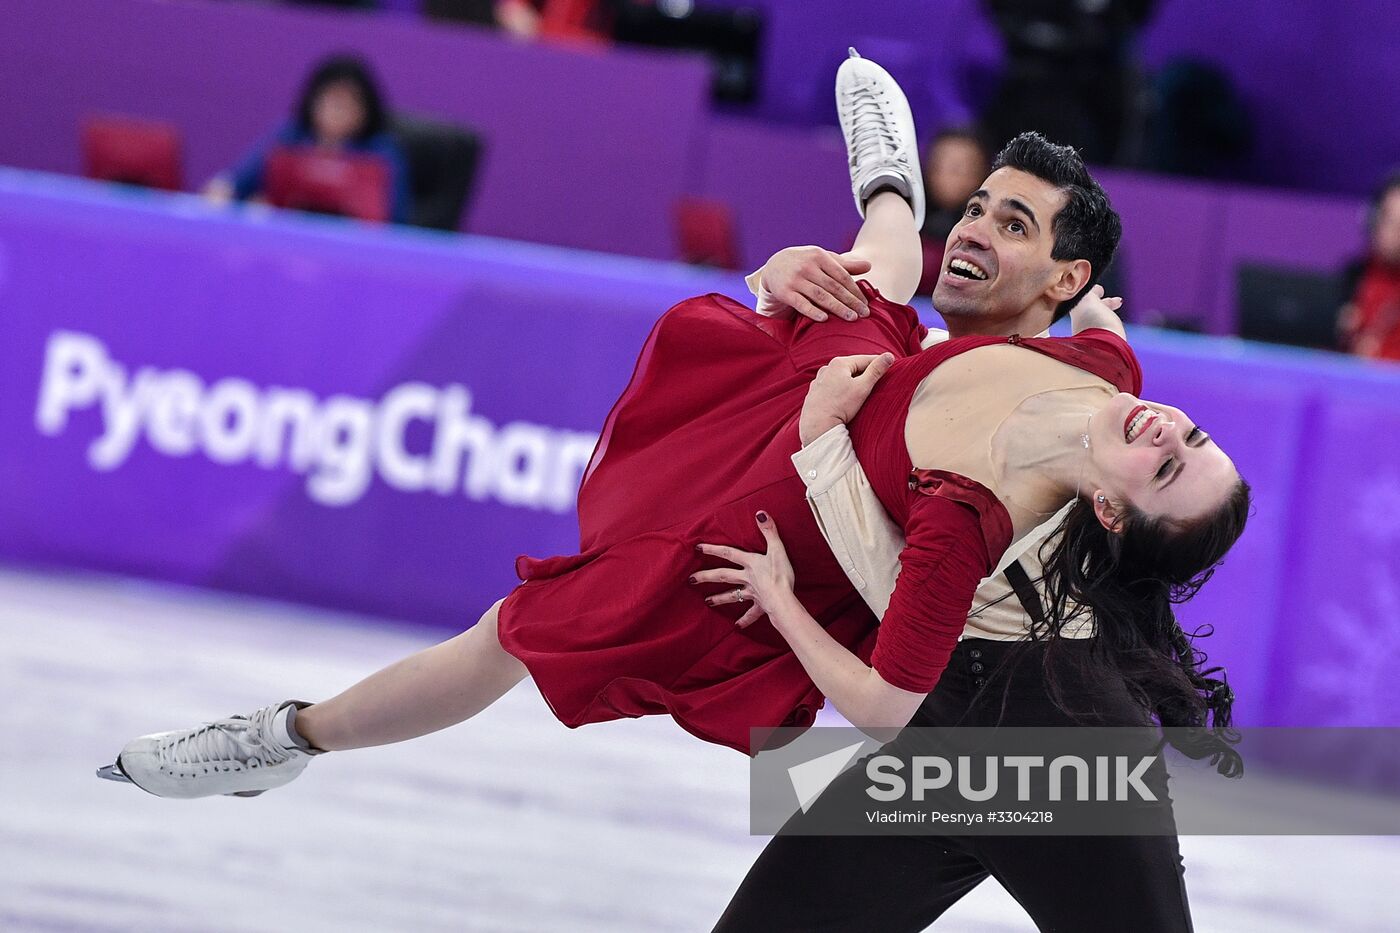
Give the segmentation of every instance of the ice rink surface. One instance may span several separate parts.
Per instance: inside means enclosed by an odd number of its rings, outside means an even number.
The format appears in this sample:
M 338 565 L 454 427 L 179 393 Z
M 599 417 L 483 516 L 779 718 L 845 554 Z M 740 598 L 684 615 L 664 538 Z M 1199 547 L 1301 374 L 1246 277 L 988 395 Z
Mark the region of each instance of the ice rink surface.
M 468 724 L 408 744 L 321 757 L 293 784 L 258 798 L 167 801 L 93 776 L 131 736 L 185 726 L 289 698 L 320 699 L 446 634 L 249 599 L 110 578 L 53 575 L 0 567 L 0 930 L 359 931 L 708 931 L 766 840 L 747 835 L 747 759 L 694 739 L 663 718 L 566 729 L 555 721 L 528 682 Z M 1180 841 L 1198 931 L 1388 931 L 1400 929 L 1400 838 L 1186 837 Z M 936 925 L 939 931 L 1027 931 L 1035 928 L 997 883 L 988 880 Z

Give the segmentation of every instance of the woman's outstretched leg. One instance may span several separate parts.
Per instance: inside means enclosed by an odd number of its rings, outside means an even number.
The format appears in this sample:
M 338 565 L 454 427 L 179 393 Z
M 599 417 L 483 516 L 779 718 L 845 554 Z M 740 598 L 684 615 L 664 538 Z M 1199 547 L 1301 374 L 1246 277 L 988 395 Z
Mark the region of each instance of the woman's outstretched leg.
M 187 730 L 146 735 L 128 742 L 113 765 L 98 770 L 99 777 L 128 781 L 157 796 L 190 798 L 217 795 L 254 796 L 287 783 L 299 775 L 313 756 L 322 752 L 398 742 L 448 727 L 483 710 L 527 675 L 523 664 L 502 649 L 497 635 L 498 601 L 473 629 L 379 671 L 325 703 L 278 702 L 245 716 L 234 716 Z
M 854 245 L 844 257 L 870 262 L 870 272 L 854 276 L 868 281 L 888 299 L 898 303 L 907 303 L 914 295 L 922 275 L 923 259 L 918 230 L 914 223 L 914 214 L 907 200 L 891 189 L 883 189 L 867 201 L 865 219 Z
M 525 666 L 501 647 L 497 634 L 498 600 L 472 628 L 448 640 L 403 659 L 375 673 L 331 699 L 300 710 L 295 719 L 295 730 L 314 748 L 327 751 L 367 747 L 403 741 L 437 731 L 466 720 L 493 703 L 528 675 Z
M 917 231 L 924 220 L 925 201 L 913 119 L 905 96 L 893 78 L 877 64 L 861 58 L 852 51 L 852 57 L 842 64 L 836 78 L 836 100 L 850 167 L 853 195 L 866 220 L 848 257 L 870 261 L 871 271 L 862 275 L 888 299 L 904 304 L 914 295 L 922 272 L 922 251 Z
M 855 57 L 842 64 L 837 77 L 837 104 L 846 145 L 853 196 L 864 220 L 852 250 L 840 255 L 815 246 L 790 247 L 775 254 L 746 282 L 757 298 L 757 310 L 766 316 L 795 312 L 823 322 L 832 314 L 851 321 L 869 311 L 853 279 L 867 279 L 887 299 L 903 304 L 914 296 L 923 273 L 923 253 L 919 233 L 925 210 L 925 197 L 912 116 L 904 95 L 889 74 L 872 62 Z

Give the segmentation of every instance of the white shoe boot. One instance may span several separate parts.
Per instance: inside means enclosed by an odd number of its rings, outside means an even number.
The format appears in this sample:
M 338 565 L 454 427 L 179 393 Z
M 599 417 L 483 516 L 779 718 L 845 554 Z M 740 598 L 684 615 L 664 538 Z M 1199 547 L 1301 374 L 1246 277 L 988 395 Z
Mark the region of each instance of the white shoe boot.
M 216 795 L 253 796 L 288 783 L 300 774 L 317 750 L 301 748 L 292 737 L 287 721 L 291 711 L 311 705 L 301 701 L 288 701 L 263 708 L 247 716 L 234 716 L 188 730 L 166 732 L 139 737 L 125 745 L 115 764 L 98 770 L 99 777 L 130 782 L 158 797 L 193 798 Z
M 913 119 L 905 95 L 891 76 L 878 64 L 862 58 L 851 48 L 850 57 L 838 69 L 836 81 L 836 102 L 847 149 L 854 198 L 861 216 L 865 217 L 865 204 L 880 188 L 890 188 L 905 198 L 913 208 L 915 227 L 922 228 L 925 215 L 925 197 Z

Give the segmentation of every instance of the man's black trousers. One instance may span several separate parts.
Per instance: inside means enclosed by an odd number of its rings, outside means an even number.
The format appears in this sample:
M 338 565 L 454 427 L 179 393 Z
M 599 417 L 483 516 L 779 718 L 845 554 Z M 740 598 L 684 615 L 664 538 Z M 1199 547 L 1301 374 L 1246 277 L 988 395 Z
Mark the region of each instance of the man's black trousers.
M 1175 933 L 1192 929 L 1177 840 L 1174 835 L 1133 837 L 1097 836 L 809 836 L 778 834 L 760 855 L 715 928 L 718 933 L 746 931 L 879 931 L 885 933 L 922 930 L 989 875 L 997 879 L 1043 931 Z M 910 726 L 1144 726 L 1152 722 L 1118 677 L 1096 670 L 1089 655 L 1091 640 L 1062 640 L 1055 644 L 963 639 L 941 679 L 912 721 Z M 1051 673 L 1073 718 L 1050 701 L 1044 661 L 1050 649 Z M 823 795 L 865 783 L 862 767 L 848 769 Z

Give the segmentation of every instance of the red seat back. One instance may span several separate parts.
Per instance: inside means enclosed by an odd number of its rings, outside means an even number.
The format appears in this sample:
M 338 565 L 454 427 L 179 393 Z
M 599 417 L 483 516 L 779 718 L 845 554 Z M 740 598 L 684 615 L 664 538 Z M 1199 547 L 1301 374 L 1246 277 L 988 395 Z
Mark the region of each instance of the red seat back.
M 182 190 L 182 141 L 179 131 L 172 125 L 117 116 L 100 116 L 85 119 L 81 132 L 85 176 L 92 178 L 138 185 L 167 190 Z
M 371 154 L 330 152 L 312 147 L 276 147 L 269 153 L 264 170 L 263 193 L 270 204 L 279 207 L 352 217 L 365 221 L 384 222 L 390 218 L 390 176 L 388 164 L 381 158 Z
M 681 258 L 686 262 L 729 269 L 741 269 L 734 211 L 725 203 L 692 196 L 682 196 L 676 203 L 675 218 Z

